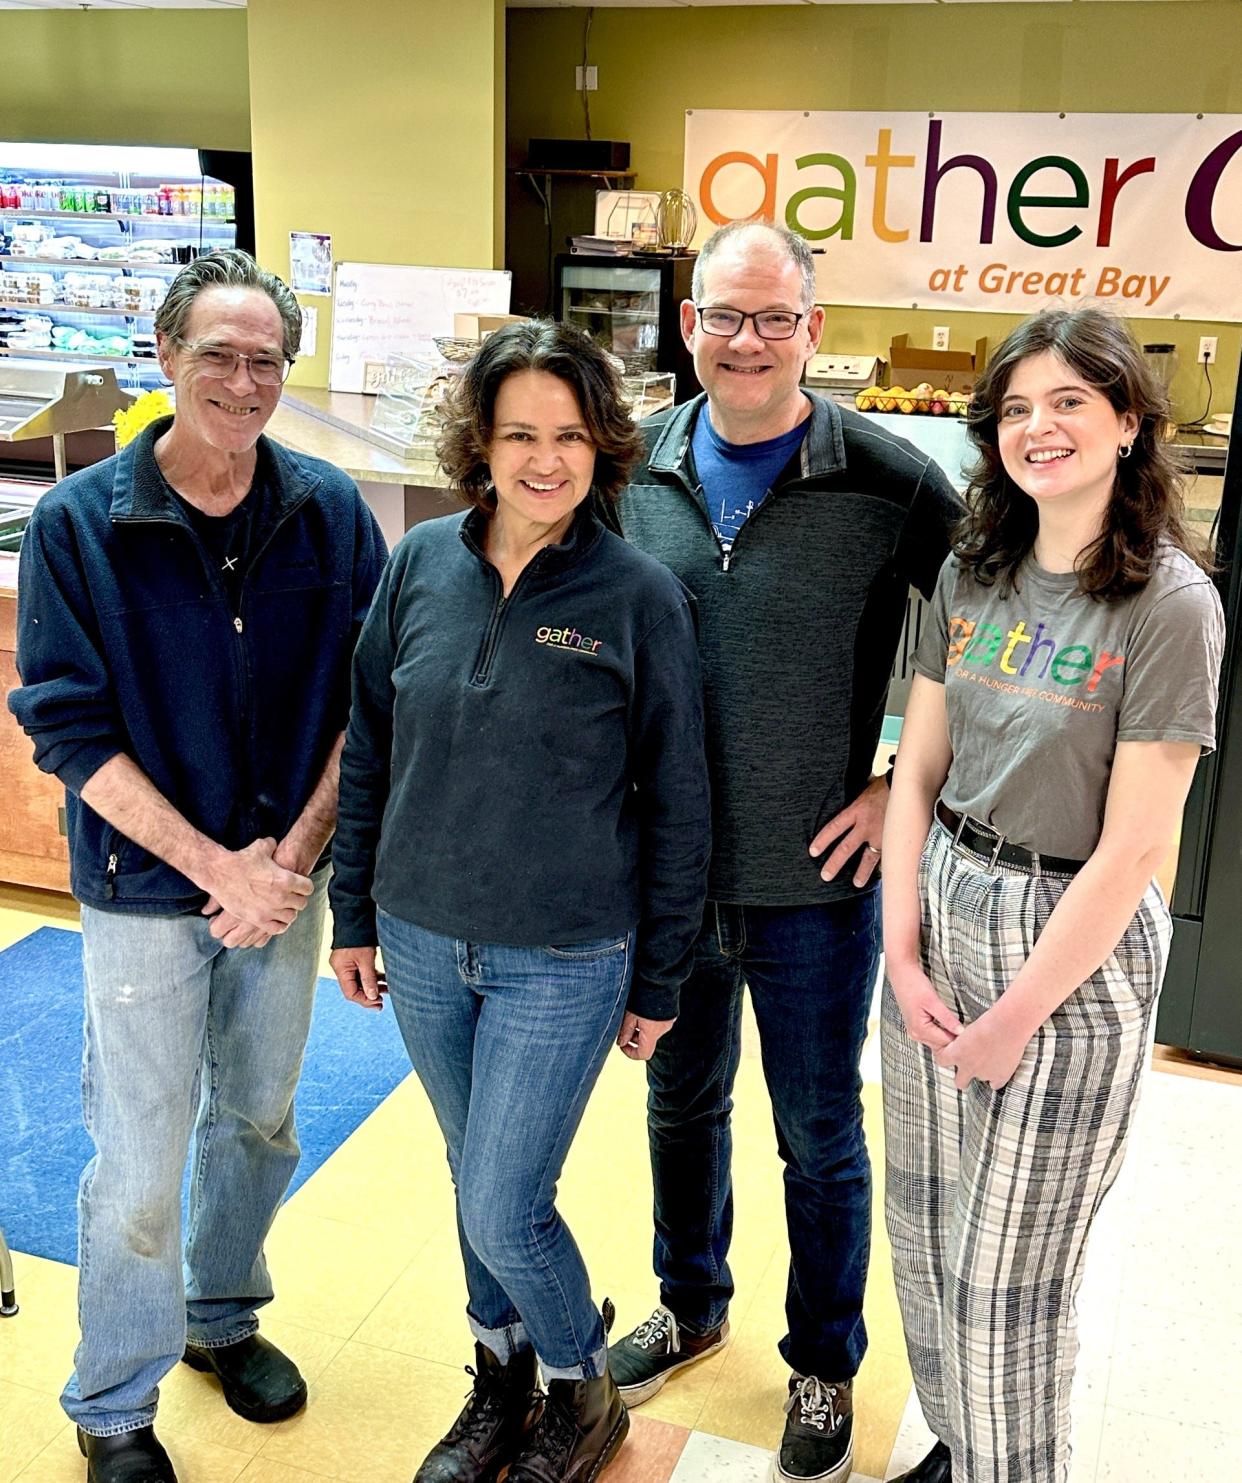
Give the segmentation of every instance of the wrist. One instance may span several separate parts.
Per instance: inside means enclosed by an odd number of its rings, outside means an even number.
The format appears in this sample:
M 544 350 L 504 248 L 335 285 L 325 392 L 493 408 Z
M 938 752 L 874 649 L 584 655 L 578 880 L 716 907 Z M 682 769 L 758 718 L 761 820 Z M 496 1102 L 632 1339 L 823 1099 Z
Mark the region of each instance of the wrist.
M 894 947 L 886 940 L 884 950 L 884 958 L 886 971 L 891 981 L 915 973 L 921 974 L 925 972 L 917 938 L 912 945 L 906 947 L 898 946 Z
M 219 896 L 219 887 L 224 884 L 222 879 L 232 856 L 232 852 L 201 834 L 197 834 L 191 846 L 188 858 L 181 870 L 196 886 L 214 896 Z
M 278 845 L 272 857 L 275 864 L 294 873 L 309 876 L 318 860 L 323 848 L 312 841 L 291 831 Z
M 1046 1018 L 1034 1003 L 1031 994 L 1015 981 L 1002 995 L 990 1011 L 995 1015 L 1006 1032 L 1020 1037 L 1025 1041 L 1030 1039 Z

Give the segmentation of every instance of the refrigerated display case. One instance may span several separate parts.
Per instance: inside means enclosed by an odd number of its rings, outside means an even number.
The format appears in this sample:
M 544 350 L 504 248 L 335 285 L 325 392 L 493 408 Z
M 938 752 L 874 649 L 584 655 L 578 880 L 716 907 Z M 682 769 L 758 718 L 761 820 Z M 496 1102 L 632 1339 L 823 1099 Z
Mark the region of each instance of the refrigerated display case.
M 0 142 L 0 356 L 110 364 L 122 386 L 136 390 L 162 383 L 155 357 L 154 316 L 177 269 L 202 253 L 236 243 L 234 186 L 203 172 L 197 151 L 186 149 Z
M 1242 996 L 1238 992 L 1238 965 L 1242 958 L 1242 848 L 1242 462 L 1242 376 L 1234 395 L 1234 408 L 1216 524 L 1215 556 L 1219 568 L 1216 578 L 1226 617 L 1226 638 L 1218 706 L 1216 751 L 1200 762 L 1185 809 L 1172 902 L 1174 933 L 1156 1024 L 1156 1040 L 1211 1059 L 1242 1067 Z
M 681 336 L 679 305 L 690 296 L 694 255 L 658 256 L 599 256 L 570 253 L 557 256 L 555 298 L 557 318 L 587 331 L 600 345 L 621 359 L 629 376 L 655 372 L 672 372 L 676 378 L 676 401 L 683 402 L 702 390 Z

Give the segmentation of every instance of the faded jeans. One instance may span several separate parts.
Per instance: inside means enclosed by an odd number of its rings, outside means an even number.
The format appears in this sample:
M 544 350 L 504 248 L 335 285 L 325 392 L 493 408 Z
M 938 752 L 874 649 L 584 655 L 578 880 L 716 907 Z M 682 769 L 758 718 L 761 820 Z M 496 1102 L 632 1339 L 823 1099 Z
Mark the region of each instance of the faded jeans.
M 600 1071 L 618 1032 L 633 973 L 633 934 L 614 934 L 600 941 L 557 947 L 508 947 L 473 943 L 442 936 L 380 911 L 379 932 L 390 997 L 409 1053 L 445 1137 L 457 1198 L 458 1229 L 467 1282 L 470 1331 L 503 1363 L 533 1344 L 545 1379 L 594 1378 L 605 1373 L 605 1333 L 581 1255 L 554 1202 L 561 1169 Z
M 326 870 L 315 875 L 315 894 L 288 931 L 261 949 L 225 950 L 201 915 L 155 916 L 82 909 L 85 1009 L 82 1089 L 85 1124 L 97 1150 L 82 1175 L 79 1196 L 79 1315 L 82 1337 L 61 1403 L 72 1420 L 89 1433 L 109 1436 L 152 1424 L 160 1380 L 181 1358 L 187 1336 L 197 1345 L 222 1348 L 256 1331 L 255 1311 L 274 1295 L 262 1251 L 266 1235 L 299 1160 L 293 1101 L 311 1016 L 326 897 Z M 194 1143 L 183 1267 L 180 1194 L 192 1134 Z

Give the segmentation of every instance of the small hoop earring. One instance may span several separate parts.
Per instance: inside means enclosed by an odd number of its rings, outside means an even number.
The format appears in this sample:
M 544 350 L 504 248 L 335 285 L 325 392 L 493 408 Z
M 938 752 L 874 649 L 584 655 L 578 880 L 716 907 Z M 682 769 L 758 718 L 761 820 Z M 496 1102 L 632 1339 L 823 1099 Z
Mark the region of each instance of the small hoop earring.
M 1132 452 L 1133 444 L 1126 444 L 1119 447 L 1117 455 L 1118 459 L 1124 459 L 1130 457 Z

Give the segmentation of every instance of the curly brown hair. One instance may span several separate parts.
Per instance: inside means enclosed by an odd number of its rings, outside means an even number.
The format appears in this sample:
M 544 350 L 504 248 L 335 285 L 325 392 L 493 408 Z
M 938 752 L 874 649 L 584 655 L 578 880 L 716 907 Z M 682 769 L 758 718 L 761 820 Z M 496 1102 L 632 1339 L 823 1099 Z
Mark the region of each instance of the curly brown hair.
M 954 537 L 957 555 L 981 583 L 1012 591 L 1017 570 L 1033 548 L 1038 529 L 1037 505 L 1006 475 L 999 449 L 998 424 L 1002 399 L 1020 361 L 1050 351 L 1088 385 L 1103 393 L 1117 413 L 1132 412 L 1140 424 L 1128 457 L 1119 461 L 1103 532 L 1086 548 L 1077 570 L 1082 592 L 1104 602 L 1140 591 L 1152 575 L 1162 542 L 1169 542 L 1210 572 L 1212 564 L 1185 527 L 1182 479 L 1164 436 L 1170 413 L 1168 400 L 1123 320 L 1099 308 L 1047 309 L 1026 320 L 1001 343 L 975 387 L 969 410 L 968 433 L 977 453 L 967 494 L 968 514 Z
M 568 385 L 574 393 L 596 454 L 591 495 L 607 506 L 617 501 L 642 450 L 642 439 L 625 403 L 619 374 L 606 354 L 587 334 L 572 325 L 545 320 L 530 320 L 505 326 L 488 336 L 442 404 L 442 433 L 436 449 L 442 468 L 465 500 L 490 514 L 497 507 L 487 456 L 494 429 L 495 403 L 501 384 L 511 375 L 528 370 L 550 373 Z

